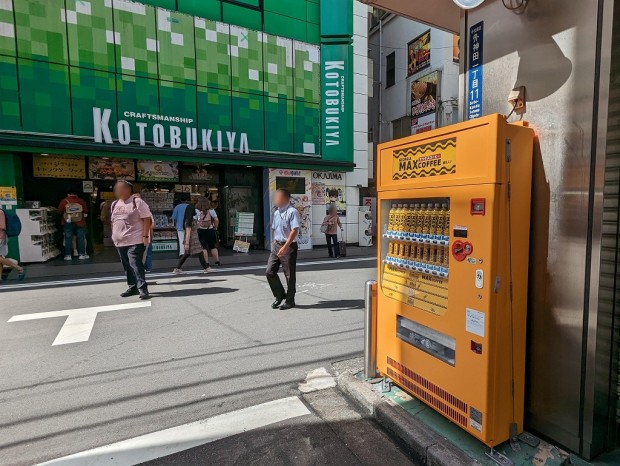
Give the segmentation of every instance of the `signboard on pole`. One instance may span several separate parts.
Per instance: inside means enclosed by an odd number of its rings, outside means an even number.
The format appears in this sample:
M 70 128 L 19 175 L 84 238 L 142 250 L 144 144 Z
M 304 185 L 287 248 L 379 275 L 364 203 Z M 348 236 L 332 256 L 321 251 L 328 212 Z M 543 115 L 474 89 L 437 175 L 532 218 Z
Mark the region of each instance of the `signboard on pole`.
M 467 74 L 467 113 L 468 119 L 476 118 L 482 116 L 483 112 L 482 103 L 483 79 L 483 44 L 484 22 L 482 21 L 472 26 L 469 31 L 468 64 L 469 68 Z

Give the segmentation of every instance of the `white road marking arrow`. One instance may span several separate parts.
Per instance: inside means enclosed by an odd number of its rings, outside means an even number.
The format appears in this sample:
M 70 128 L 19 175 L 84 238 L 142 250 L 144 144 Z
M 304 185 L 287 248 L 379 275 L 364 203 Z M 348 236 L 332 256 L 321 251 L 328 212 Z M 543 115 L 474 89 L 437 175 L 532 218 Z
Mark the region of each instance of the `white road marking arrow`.
M 11 317 L 7 323 L 58 317 L 67 317 L 64 324 L 61 328 L 52 345 L 53 346 L 88 341 L 98 313 L 139 308 L 150 307 L 152 303 L 149 301 L 142 302 L 114 305 L 46 312 L 18 315 Z

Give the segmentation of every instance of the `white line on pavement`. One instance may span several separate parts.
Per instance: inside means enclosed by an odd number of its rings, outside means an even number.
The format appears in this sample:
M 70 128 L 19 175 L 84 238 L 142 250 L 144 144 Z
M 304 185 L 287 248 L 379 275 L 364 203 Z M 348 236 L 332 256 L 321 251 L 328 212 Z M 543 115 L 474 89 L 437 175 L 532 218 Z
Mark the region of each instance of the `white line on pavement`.
M 57 285 L 68 285 L 88 283 L 96 283 L 121 281 L 126 280 L 126 276 L 101 277 L 97 277 L 78 279 L 73 279 L 32 283 L 22 283 L 10 285 L 0 285 L 0 292 L 4 291 L 35 288 L 46 287 Z M 265 269 L 265 265 L 249 265 L 251 266 L 233 267 L 224 267 L 213 270 L 217 273 L 222 273 L 242 271 L 259 270 Z M 351 258 L 338 260 L 335 264 L 353 262 L 377 261 L 376 257 L 362 257 L 358 258 Z M 171 278 L 180 276 L 169 272 L 163 273 L 152 273 L 147 276 L 148 279 L 157 278 Z M 299 267 L 326 264 L 331 262 L 324 261 L 315 261 L 301 262 L 296 265 Z M 186 272 L 182 276 L 203 275 L 202 271 Z
M 52 345 L 53 346 L 88 341 L 98 313 L 149 307 L 152 305 L 150 301 L 141 302 L 76 309 L 65 310 L 16 315 L 12 317 L 7 321 L 7 323 L 58 317 L 67 317 L 57 336 Z
M 288 397 L 206 419 L 144 435 L 39 464 L 39 466 L 112 466 L 133 465 L 159 458 L 255 429 L 311 413 L 298 397 Z

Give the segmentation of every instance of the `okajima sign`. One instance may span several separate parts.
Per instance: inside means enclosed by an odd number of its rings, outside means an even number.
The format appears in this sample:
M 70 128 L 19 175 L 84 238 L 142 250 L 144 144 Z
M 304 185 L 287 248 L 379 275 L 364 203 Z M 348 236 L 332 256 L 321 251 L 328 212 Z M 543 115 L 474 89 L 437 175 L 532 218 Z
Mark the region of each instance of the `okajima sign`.
M 195 127 L 192 119 L 180 117 L 127 111 L 123 113 L 124 118 L 140 120 L 131 123 L 125 119 L 119 119 L 116 125 L 110 126 L 111 109 L 93 107 L 93 117 L 94 141 L 98 143 L 129 145 L 136 142 L 141 146 L 152 145 L 158 148 L 169 147 L 173 149 L 179 149 L 184 147 L 190 150 L 201 150 L 207 152 L 237 152 L 241 154 L 249 154 L 249 149 L 247 133 L 239 133 L 232 131 L 222 131 Z M 131 141 L 131 126 L 138 130 L 138 141 Z M 169 123 L 178 123 L 184 125 L 182 127 Z M 166 128 L 162 123 L 169 124 Z

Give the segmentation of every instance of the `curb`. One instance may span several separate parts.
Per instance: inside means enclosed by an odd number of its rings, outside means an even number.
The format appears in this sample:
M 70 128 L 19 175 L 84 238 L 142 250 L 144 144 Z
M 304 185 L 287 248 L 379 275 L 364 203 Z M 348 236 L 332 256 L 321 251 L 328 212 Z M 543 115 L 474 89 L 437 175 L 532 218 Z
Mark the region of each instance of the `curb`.
M 368 384 L 357 378 L 348 371 L 338 376 L 337 380 L 339 389 L 367 414 L 374 418 L 381 426 L 402 443 L 413 453 L 415 457 L 426 465 L 435 466 L 462 466 L 480 465 L 476 461 L 420 421 L 408 414 L 405 410 L 382 397 Z

